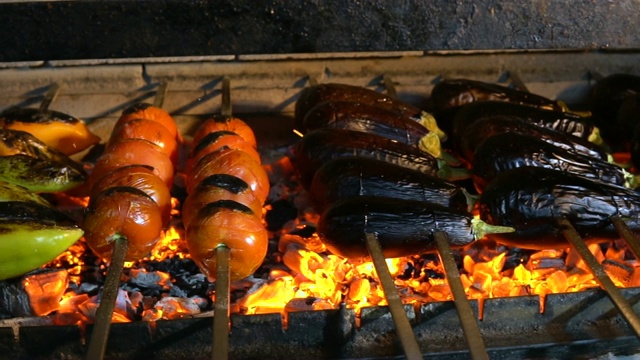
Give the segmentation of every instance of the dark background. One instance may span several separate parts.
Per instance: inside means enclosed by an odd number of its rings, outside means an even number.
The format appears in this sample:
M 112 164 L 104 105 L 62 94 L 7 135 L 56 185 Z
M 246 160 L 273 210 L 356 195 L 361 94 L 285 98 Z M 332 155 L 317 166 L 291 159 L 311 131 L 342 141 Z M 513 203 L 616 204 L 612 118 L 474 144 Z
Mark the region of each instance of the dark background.
M 343 0 L 276 0 L 266 1 L 242 0 L 199 1 L 169 0 L 82 1 L 18 2 L 0 4 L 0 62 L 39 60 L 97 59 L 147 57 L 340 52 L 364 51 L 530 49 L 640 49 L 640 1 L 632 0 L 611 1 L 601 0 L 514 0 L 510 1 L 490 0 L 466 1 L 440 0 L 388 0 L 355 1 Z

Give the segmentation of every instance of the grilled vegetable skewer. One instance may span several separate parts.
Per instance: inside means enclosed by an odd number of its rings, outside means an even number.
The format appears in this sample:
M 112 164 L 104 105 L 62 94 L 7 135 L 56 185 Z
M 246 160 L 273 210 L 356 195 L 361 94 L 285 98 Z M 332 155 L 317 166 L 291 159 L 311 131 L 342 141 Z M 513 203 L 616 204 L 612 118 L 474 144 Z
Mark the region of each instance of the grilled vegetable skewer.
M 535 137 L 513 133 L 504 133 L 490 137 L 483 142 L 476 151 L 472 165 L 474 184 L 480 193 L 499 173 L 512 169 L 522 167 L 541 167 L 569 173 L 579 176 L 602 181 L 620 186 L 632 187 L 636 186 L 633 176 L 617 165 L 601 160 L 578 154 L 573 153 Z
M 311 109 L 304 118 L 302 128 L 302 133 L 307 133 L 316 129 L 325 128 L 334 128 L 352 130 L 382 136 L 389 139 L 414 146 L 436 157 L 441 157 L 440 140 L 437 133 L 432 132 L 424 126 L 411 119 L 399 116 L 393 111 L 373 105 L 364 103 L 355 103 L 347 101 L 332 101 L 319 104 Z
M 371 105 L 390 111 L 403 118 L 407 118 L 418 122 L 442 139 L 446 139 L 446 134 L 439 129 L 433 116 L 414 106 L 396 99 L 391 96 L 383 94 L 367 88 L 352 85 L 335 83 L 327 83 L 306 87 L 301 93 L 296 103 L 294 113 L 295 122 L 294 127 L 304 133 L 304 118 L 313 108 L 321 104 L 337 101 L 343 101 Z
M 365 233 L 377 234 L 385 257 L 390 258 L 436 251 L 433 234 L 438 231 L 448 232 L 453 247 L 463 246 L 481 238 L 486 234 L 498 232 L 512 232 L 513 228 L 488 226 L 467 212 L 454 210 L 438 205 L 426 202 L 375 197 L 357 197 L 335 202 L 321 215 L 317 230 L 318 234 L 329 250 L 338 255 L 349 258 L 366 258 L 368 254 L 363 237 Z
M 470 162 L 474 159 L 476 150 L 484 141 L 492 136 L 504 133 L 513 133 L 524 135 L 532 136 L 568 151 L 605 161 L 610 161 L 610 157 L 604 148 L 582 138 L 546 127 L 542 127 L 522 119 L 509 116 L 499 115 L 492 115 L 480 119 L 471 124 L 458 136 L 454 136 L 455 145 L 463 158 Z
M 310 196 L 317 211 L 321 213 L 334 202 L 347 198 L 365 196 L 376 196 L 402 200 L 417 200 L 435 203 L 456 210 L 464 211 L 472 209 L 475 202 L 474 198 L 458 185 L 424 173 L 399 166 L 380 160 L 358 157 L 345 157 L 328 161 L 316 172 L 309 191 Z
M 524 167 L 502 173 L 488 184 L 479 201 L 480 218 L 490 224 L 513 227 L 516 232 L 510 233 L 488 235 L 493 239 L 509 246 L 533 249 L 545 249 L 567 247 L 567 242 L 554 221 L 563 217 L 569 220 L 586 241 L 607 241 L 620 237 L 610 219 L 615 216 L 622 217 L 632 231 L 640 231 L 640 195 L 634 191 L 626 188 L 588 179 L 564 172 L 542 168 Z
M 451 168 L 434 157 L 411 146 L 393 141 L 380 136 L 350 130 L 325 128 L 315 130 L 307 134 L 293 147 L 293 162 L 300 175 L 300 179 L 303 186 L 308 189 L 315 173 L 319 167 L 330 160 L 343 157 L 365 157 L 384 161 L 411 169 L 420 171 L 426 174 L 449 180 L 469 178 L 469 173 L 464 169 Z
M 183 205 L 183 223 L 186 229 L 187 248 L 203 274 L 211 281 L 215 281 L 215 301 L 214 306 L 212 359 L 227 360 L 228 354 L 230 281 L 242 279 L 250 275 L 262 264 L 268 248 L 268 234 L 263 224 L 261 207 L 268 195 L 270 187 L 268 176 L 261 164 L 253 132 L 245 122 L 231 116 L 230 83 L 227 78 L 223 83 L 223 117 L 211 117 L 197 128 L 189 154 L 186 183 L 187 197 Z
M 87 243 L 93 252 L 102 258 L 111 260 L 101 302 L 96 312 L 95 327 L 89 345 L 87 359 L 102 359 L 104 354 L 114 306 L 118 290 L 119 278 L 125 262 L 137 260 L 147 255 L 159 239 L 171 209 L 167 204 L 170 200 L 169 190 L 173 182 L 174 167 L 170 157 L 160 145 L 150 142 L 144 132 L 136 132 L 133 138 L 130 133 L 115 131 L 109 141 L 109 145 L 97 161 L 90 179 L 91 191 L 91 198 L 83 226 Z M 153 122 L 146 130 L 151 133 L 156 132 L 158 126 L 162 132 L 177 127 L 171 118 L 161 117 L 162 121 Z M 126 115 L 134 112 L 141 107 L 138 103 L 123 112 L 119 121 L 128 122 Z M 142 113 L 151 114 L 166 114 L 161 110 L 144 104 Z M 175 143 L 169 146 L 176 146 L 179 136 L 175 135 L 166 141 Z

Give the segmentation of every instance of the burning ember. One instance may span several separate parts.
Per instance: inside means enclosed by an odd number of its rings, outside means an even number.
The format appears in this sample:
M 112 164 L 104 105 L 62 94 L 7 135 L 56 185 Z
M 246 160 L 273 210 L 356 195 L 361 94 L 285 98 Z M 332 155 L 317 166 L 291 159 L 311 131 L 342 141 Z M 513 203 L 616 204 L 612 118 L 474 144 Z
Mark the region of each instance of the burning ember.
M 281 222 L 281 226 L 269 224 L 272 229 L 272 251 L 259 271 L 251 277 L 232 283 L 232 312 L 244 314 L 282 313 L 285 323 L 289 312 L 334 309 L 344 304 L 358 313 L 361 308 L 388 305 L 372 262 L 350 260 L 328 253 L 310 225 L 318 217 L 312 210 L 301 210 L 300 216 Z M 113 322 L 149 321 L 211 315 L 215 292 L 189 256 L 182 240 L 182 230 L 178 220 L 166 231 L 162 240 L 149 257 L 126 265 L 121 279 L 122 284 L 113 318 Z M 540 295 L 541 312 L 546 294 L 572 292 L 599 287 L 577 253 L 570 249 L 560 250 L 530 251 L 506 247 L 491 241 L 481 240 L 455 252 L 468 298 L 481 300 L 486 298 L 532 295 Z M 62 325 L 91 323 L 99 302 L 101 287 L 107 265 L 91 254 L 81 240 L 45 268 L 22 277 L 19 281 L 6 281 L 2 288 L 6 299 L 1 309 L 3 317 L 47 316 L 53 324 Z M 404 304 L 414 304 L 452 300 L 451 292 L 438 256 L 434 253 L 386 260 Z M 589 249 L 602 264 L 618 287 L 640 286 L 639 264 L 623 240 L 609 243 L 589 245 Z M 297 194 L 291 202 L 279 201 L 265 207 L 267 223 L 284 208 L 291 218 L 292 203 L 300 209 L 307 209 L 304 199 Z

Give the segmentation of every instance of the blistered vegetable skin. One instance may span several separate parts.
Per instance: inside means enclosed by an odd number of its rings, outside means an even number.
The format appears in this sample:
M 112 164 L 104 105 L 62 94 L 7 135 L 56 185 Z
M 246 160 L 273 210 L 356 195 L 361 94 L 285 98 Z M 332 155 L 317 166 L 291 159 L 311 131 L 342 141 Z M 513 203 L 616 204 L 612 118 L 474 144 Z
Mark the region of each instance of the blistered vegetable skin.
M 605 161 L 608 161 L 608 155 L 603 148 L 585 139 L 548 128 L 539 126 L 517 117 L 498 115 L 494 115 L 479 119 L 471 124 L 460 134 L 454 138 L 460 153 L 463 158 L 470 162 L 474 159 L 476 150 L 484 141 L 492 136 L 504 133 L 511 133 L 532 136 L 551 144 L 569 151 Z
M 477 189 L 481 191 L 502 172 L 521 167 L 541 167 L 574 174 L 579 176 L 602 181 L 622 186 L 626 185 L 625 173 L 622 168 L 609 162 L 574 153 L 558 147 L 533 136 L 510 133 L 504 133 L 487 138 L 478 148 L 472 164 L 473 179 Z
M 341 199 L 365 196 L 378 196 L 401 200 L 416 200 L 434 203 L 457 210 L 462 211 L 468 209 L 467 198 L 462 189 L 455 184 L 424 173 L 388 163 L 380 160 L 353 157 L 331 160 L 319 168 L 315 175 L 309 192 L 317 211 L 321 213 L 333 203 Z
M 335 101 L 346 101 L 374 105 L 378 107 L 386 109 L 404 117 L 412 119 L 416 121 L 420 120 L 422 114 L 422 110 L 414 106 L 398 100 L 392 97 L 364 87 L 345 84 L 333 83 L 326 83 L 307 87 L 302 90 L 295 106 L 294 112 L 295 128 L 302 131 L 304 118 L 309 111 L 319 104 Z
M 512 233 L 487 235 L 498 241 L 510 246 L 534 249 L 543 249 L 564 247 L 569 245 L 556 225 L 555 220 L 561 217 L 566 217 L 587 241 L 611 240 L 620 237 L 609 220 L 613 216 L 622 216 L 633 232 L 640 230 L 640 195 L 632 190 L 609 184 L 590 180 L 566 173 L 542 168 L 518 168 L 501 174 L 488 185 L 479 200 L 479 210 L 480 218 L 490 224 L 515 227 L 516 231 Z
M 431 95 L 431 101 L 434 108 L 440 110 L 457 107 L 475 102 L 486 101 L 499 101 L 520 104 L 542 109 L 559 110 L 561 112 L 562 108 L 557 102 L 542 96 L 525 91 L 497 84 L 466 79 L 446 79 L 436 84 L 433 89 Z
M 315 130 L 305 135 L 293 148 L 293 161 L 300 176 L 302 185 L 308 189 L 315 173 L 320 166 L 332 159 L 357 156 L 384 161 L 400 166 L 416 170 L 434 176 L 438 176 L 438 162 L 434 157 L 411 146 L 393 141 L 381 136 L 373 135 L 356 131 L 340 129 L 325 129 Z
M 50 110 L 44 111 L 34 108 L 11 108 L 0 113 L 0 127 L 7 129 L 23 131 L 30 133 L 48 146 L 57 150 L 66 155 L 70 155 L 78 153 L 98 143 L 100 139 L 97 135 L 93 134 L 82 120 L 60 112 Z
M 333 101 L 318 105 L 310 110 L 304 118 L 302 131 L 305 133 L 320 128 L 336 128 L 352 130 L 378 135 L 410 145 L 417 145 L 420 140 L 429 133 L 428 129 L 414 120 L 402 117 L 390 110 L 369 104 L 344 101 Z
M 557 110 L 551 110 L 543 108 L 538 108 L 514 103 L 495 101 L 486 101 L 467 104 L 459 109 L 453 119 L 453 124 L 452 137 L 459 139 L 466 130 L 476 122 L 486 118 L 499 116 L 507 118 L 517 119 L 585 139 L 593 138 L 599 131 L 595 125 L 592 118 L 578 115 Z
M 475 240 L 472 227 L 472 217 L 469 213 L 457 211 L 438 205 L 425 202 L 377 197 L 357 197 L 336 202 L 323 213 L 318 223 L 317 232 L 323 242 L 332 253 L 349 258 L 365 258 L 369 255 L 364 238 L 366 233 L 376 234 L 381 245 L 385 257 L 389 258 L 406 256 L 436 251 L 433 234 L 438 231 L 447 231 L 452 247 L 463 246 Z

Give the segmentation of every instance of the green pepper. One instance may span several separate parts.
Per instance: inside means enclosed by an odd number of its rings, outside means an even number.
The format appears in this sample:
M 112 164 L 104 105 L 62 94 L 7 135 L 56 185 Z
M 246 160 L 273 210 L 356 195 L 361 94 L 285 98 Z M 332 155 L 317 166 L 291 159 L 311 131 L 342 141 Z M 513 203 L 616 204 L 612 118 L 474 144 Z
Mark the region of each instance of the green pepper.
M 84 183 L 85 179 L 85 175 L 76 169 L 70 166 L 54 160 L 37 158 L 22 154 L 7 156 L 0 156 L 0 180 L 8 182 L 22 186 L 33 192 L 60 192 L 72 189 Z
M 51 261 L 82 237 L 84 231 L 76 226 L 48 224 L 31 220 L 0 220 L 0 280 L 2 280 L 20 275 L 37 268 Z

